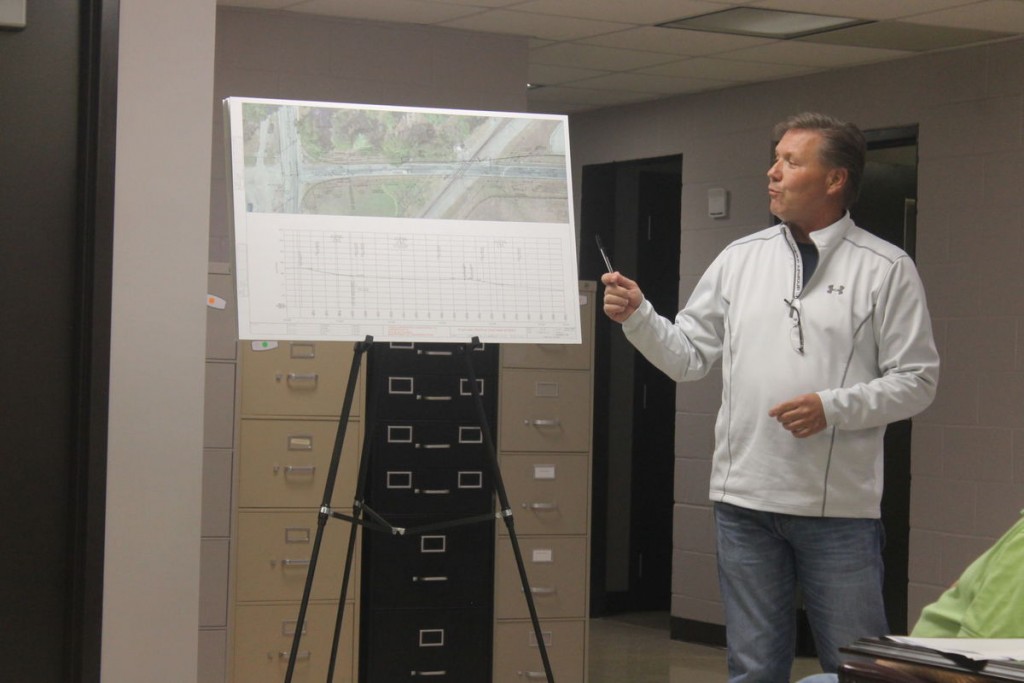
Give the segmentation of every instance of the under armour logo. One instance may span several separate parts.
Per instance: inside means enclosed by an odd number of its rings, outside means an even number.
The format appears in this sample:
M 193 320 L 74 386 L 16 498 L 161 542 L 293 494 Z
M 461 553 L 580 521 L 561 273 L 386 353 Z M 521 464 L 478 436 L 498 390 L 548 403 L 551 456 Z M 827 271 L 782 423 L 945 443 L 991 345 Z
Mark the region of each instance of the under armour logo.
M 833 293 L 841 295 L 843 294 L 846 285 L 841 285 L 837 286 L 829 284 L 827 290 L 828 295 Z

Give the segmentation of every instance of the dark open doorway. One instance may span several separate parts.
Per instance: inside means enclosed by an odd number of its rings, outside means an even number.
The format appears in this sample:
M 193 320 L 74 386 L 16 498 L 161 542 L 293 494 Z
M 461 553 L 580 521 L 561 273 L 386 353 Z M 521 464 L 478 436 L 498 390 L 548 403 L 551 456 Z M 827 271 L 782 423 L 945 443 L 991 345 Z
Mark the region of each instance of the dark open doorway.
M 599 314 L 595 339 L 595 385 L 593 506 L 591 572 L 591 616 L 632 611 L 669 610 L 671 577 L 674 445 L 675 383 L 646 363 L 627 342 L 618 326 Z M 611 255 L 614 267 L 642 283 L 645 295 L 659 311 L 675 311 L 678 305 L 681 181 L 681 155 L 583 167 L 580 277 L 597 281 L 605 269 L 593 236 L 600 235 Z
M 868 131 L 869 150 L 860 199 L 851 212 L 856 223 L 905 250 L 911 257 L 915 259 L 916 237 L 917 167 L 917 127 L 913 127 Z M 886 532 L 886 545 L 883 553 L 886 570 L 884 592 L 890 630 L 894 633 L 907 633 L 908 615 L 909 510 L 911 469 L 911 419 L 889 424 L 885 434 L 884 457 L 884 492 L 882 502 L 882 517 Z

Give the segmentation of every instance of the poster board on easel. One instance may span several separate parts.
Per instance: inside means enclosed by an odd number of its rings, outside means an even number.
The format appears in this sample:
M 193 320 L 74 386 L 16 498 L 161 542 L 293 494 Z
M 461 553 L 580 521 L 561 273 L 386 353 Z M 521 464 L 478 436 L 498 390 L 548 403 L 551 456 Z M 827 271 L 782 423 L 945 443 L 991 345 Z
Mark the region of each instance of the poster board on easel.
M 477 337 L 489 343 L 580 343 L 579 297 L 571 189 L 568 126 L 566 116 L 239 98 L 225 99 L 230 158 L 231 206 L 234 227 L 240 340 L 259 340 L 390 341 L 461 342 Z

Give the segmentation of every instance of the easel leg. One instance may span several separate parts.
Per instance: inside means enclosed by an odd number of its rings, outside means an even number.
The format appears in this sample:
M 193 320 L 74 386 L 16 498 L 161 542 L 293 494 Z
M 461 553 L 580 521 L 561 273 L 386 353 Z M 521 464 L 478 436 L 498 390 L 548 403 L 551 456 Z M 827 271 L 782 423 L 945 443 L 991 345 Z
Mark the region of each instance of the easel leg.
M 480 345 L 480 338 L 474 337 L 470 346 L 464 349 L 470 388 L 476 403 L 478 415 L 489 457 L 489 463 L 494 480 L 502 517 L 507 527 L 523 590 L 548 683 L 555 683 L 531 588 L 529 584 L 521 551 L 515 531 L 511 509 L 501 475 L 494 443 L 478 386 L 470 354 L 472 350 Z
M 354 523 L 351 528 L 340 596 L 331 652 L 326 681 L 329 683 L 334 680 L 335 667 L 338 653 L 345 609 L 345 605 L 350 577 L 358 526 Z
M 331 683 L 334 679 L 334 675 L 342 628 L 348 589 L 352 572 L 352 567 L 357 537 L 357 531 L 363 519 L 366 479 L 369 469 L 368 465 L 370 457 L 372 439 L 368 433 L 364 437 L 357 474 L 355 495 L 353 505 L 353 517 L 351 531 L 349 539 L 339 600 L 338 609 L 326 682 Z M 369 397 L 367 401 L 367 406 L 375 406 L 375 392 L 368 389 Z M 368 337 L 365 343 L 367 350 L 372 344 L 372 338 Z
M 318 525 L 313 545 L 302 598 L 297 619 L 285 677 L 285 683 L 291 683 L 293 675 L 312 587 L 324 531 L 326 523 L 330 516 L 330 506 L 339 467 L 342 447 L 355 393 L 362 356 L 372 343 L 372 337 L 368 336 L 365 341 L 356 344 L 334 446 L 333 452 L 318 518 Z M 351 554 L 355 532 L 353 528 L 349 546 Z M 346 568 L 346 573 L 343 585 L 348 584 L 348 562 Z M 340 628 L 341 613 L 339 613 L 337 629 Z M 331 667 L 333 669 L 334 658 L 332 654 Z M 339 638 L 336 632 L 335 644 Z M 338 609 L 343 610 L 343 602 Z

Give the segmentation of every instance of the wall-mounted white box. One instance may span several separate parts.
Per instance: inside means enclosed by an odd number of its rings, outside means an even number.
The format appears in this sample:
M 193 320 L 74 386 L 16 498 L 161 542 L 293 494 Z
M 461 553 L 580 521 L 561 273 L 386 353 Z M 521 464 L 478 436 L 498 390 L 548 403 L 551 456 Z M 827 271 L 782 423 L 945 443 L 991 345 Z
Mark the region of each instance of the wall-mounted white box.
M 728 216 L 728 193 L 726 189 L 718 187 L 708 189 L 708 215 L 712 218 L 724 218 Z
M 18 29 L 26 27 L 26 6 L 27 0 L 0 0 L 0 28 Z

